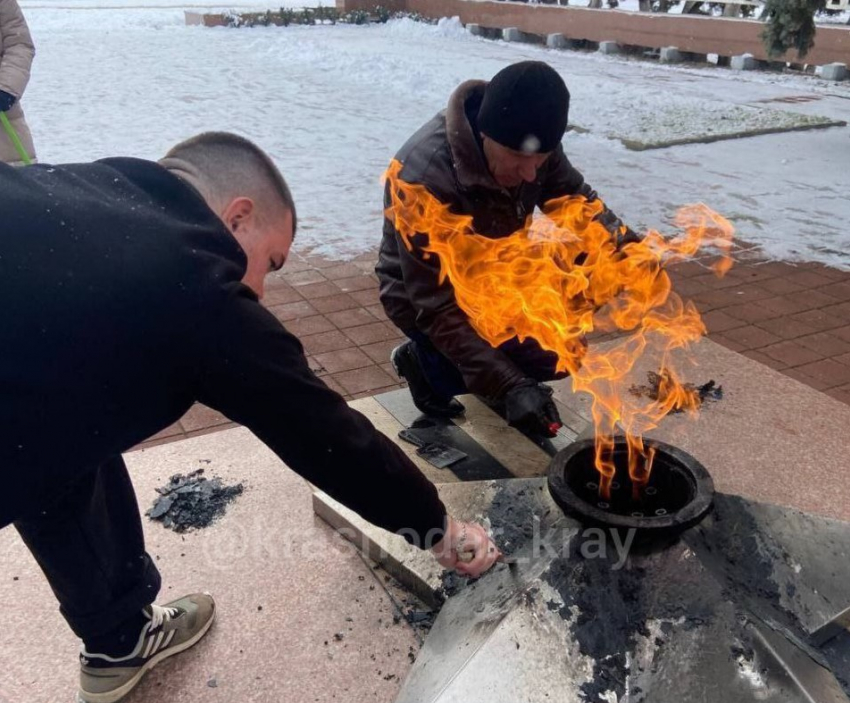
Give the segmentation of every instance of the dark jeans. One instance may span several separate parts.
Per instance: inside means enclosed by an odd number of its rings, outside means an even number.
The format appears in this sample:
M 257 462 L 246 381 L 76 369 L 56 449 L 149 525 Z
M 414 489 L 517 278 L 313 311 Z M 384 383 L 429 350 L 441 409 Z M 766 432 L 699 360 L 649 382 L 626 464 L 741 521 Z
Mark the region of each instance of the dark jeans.
M 15 527 L 43 570 L 60 605 L 60 610 L 77 636 L 83 639 L 95 638 L 115 629 L 155 600 L 161 585 L 159 572 L 145 549 L 141 519 L 134 490 L 123 460 L 119 455 L 83 477 L 55 500 L 49 508 L 38 515 L 17 521 Z
M 448 398 L 469 392 L 461 374 L 457 367 L 435 347 L 428 337 L 418 329 L 404 331 L 405 335 L 413 342 L 413 348 L 423 370 L 435 393 Z M 526 376 L 541 382 L 564 378 L 568 374 L 556 372 L 557 357 L 555 353 L 542 349 L 535 340 L 527 339 L 522 343 L 515 337 L 497 347 L 504 353 L 519 367 Z

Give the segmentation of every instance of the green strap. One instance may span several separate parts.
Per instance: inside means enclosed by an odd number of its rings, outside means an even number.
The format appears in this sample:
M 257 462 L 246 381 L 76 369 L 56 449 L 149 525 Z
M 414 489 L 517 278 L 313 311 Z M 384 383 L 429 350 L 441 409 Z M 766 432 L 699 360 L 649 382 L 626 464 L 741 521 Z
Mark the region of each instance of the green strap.
M 16 150 L 22 161 L 25 165 L 30 165 L 32 162 L 23 145 L 19 137 L 5 112 L 0 112 L 0 121 L 6 133 Z

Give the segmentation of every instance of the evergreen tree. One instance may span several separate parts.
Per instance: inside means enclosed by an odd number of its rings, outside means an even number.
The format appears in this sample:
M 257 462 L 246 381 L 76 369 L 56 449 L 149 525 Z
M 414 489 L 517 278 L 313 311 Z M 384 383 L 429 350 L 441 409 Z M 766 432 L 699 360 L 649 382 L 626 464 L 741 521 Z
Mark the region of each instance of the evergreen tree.
M 814 45 L 815 29 L 814 15 L 826 9 L 826 0 L 767 0 L 764 14 L 767 18 L 767 26 L 761 35 L 770 56 L 782 56 L 790 49 L 796 49 L 799 57 L 803 58 Z

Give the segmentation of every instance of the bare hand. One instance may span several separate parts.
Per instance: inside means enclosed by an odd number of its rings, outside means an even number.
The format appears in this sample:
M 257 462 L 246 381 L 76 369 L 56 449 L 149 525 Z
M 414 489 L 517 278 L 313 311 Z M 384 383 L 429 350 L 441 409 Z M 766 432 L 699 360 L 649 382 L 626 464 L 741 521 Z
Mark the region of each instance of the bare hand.
M 491 568 L 502 554 L 498 549 L 482 526 L 476 523 L 464 523 L 447 516 L 447 527 L 445 537 L 431 550 L 443 568 L 456 570 L 460 574 L 476 578 Z

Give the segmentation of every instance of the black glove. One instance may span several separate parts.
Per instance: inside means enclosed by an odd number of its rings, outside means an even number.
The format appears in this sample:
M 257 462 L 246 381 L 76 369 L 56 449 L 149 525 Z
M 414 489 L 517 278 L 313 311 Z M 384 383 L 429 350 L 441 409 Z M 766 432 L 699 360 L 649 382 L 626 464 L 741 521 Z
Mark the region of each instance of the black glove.
M 0 90 L 0 112 L 6 112 L 12 108 L 17 100 L 17 98 L 9 93 L 2 90 Z
M 553 391 L 550 387 L 527 378 L 519 385 L 508 391 L 505 397 L 506 419 L 510 425 L 522 431 L 553 438 L 562 422 L 555 404 L 552 399 Z
M 0 112 L 7 112 L 12 109 L 12 107 L 18 100 L 15 96 L 10 93 L 8 93 L 4 90 L 0 90 Z

